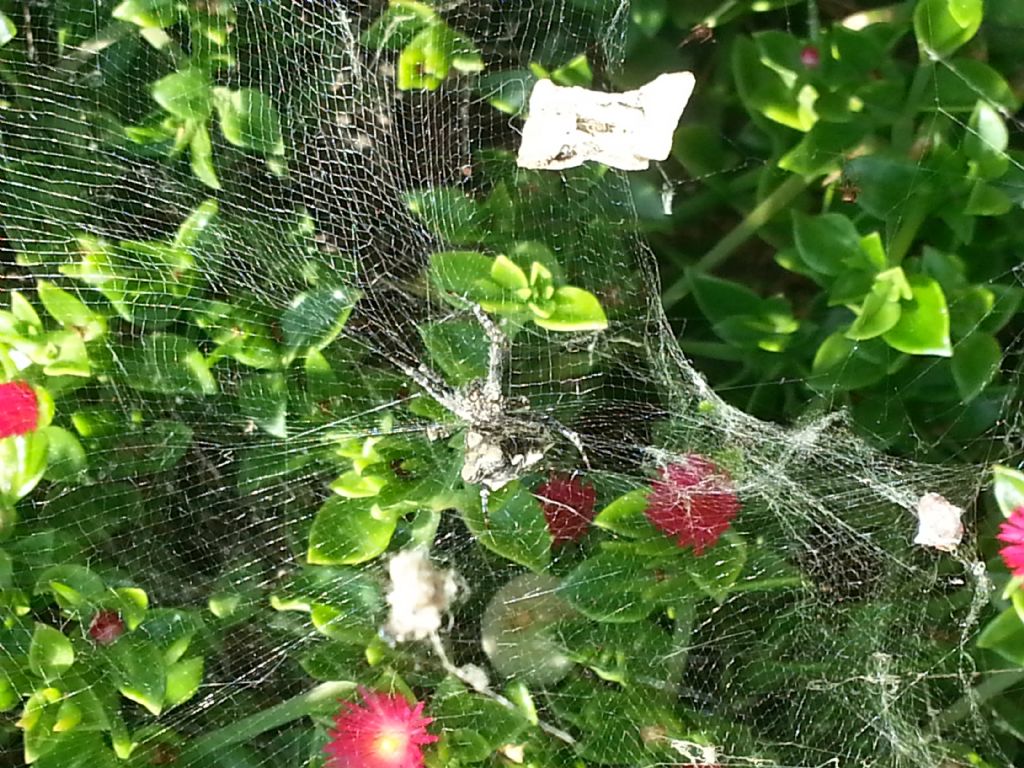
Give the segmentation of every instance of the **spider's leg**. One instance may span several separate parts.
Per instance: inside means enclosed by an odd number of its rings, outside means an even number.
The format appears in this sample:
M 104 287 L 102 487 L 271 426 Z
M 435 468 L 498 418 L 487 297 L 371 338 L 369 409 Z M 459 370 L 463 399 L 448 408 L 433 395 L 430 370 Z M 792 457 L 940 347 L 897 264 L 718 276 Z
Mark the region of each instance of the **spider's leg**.
M 490 492 L 486 485 L 481 485 L 479 491 L 481 501 L 482 513 L 482 517 L 485 527 L 489 527 L 488 502 Z
M 490 342 L 488 365 L 488 373 L 485 385 L 485 392 L 490 399 L 497 401 L 501 399 L 504 358 L 509 346 L 508 338 L 496 323 L 479 305 L 474 303 L 472 307 L 472 311 L 483 328 Z
M 444 408 L 456 415 L 460 415 L 456 397 L 447 385 L 439 376 L 426 366 L 412 367 L 397 359 L 393 363 L 403 372 Z
M 556 431 L 572 444 L 578 451 L 587 470 L 592 468 L 584 445 L 581 437 L 577 432 L 568 428 L 556 421 L 554 421 L 553 425 Z

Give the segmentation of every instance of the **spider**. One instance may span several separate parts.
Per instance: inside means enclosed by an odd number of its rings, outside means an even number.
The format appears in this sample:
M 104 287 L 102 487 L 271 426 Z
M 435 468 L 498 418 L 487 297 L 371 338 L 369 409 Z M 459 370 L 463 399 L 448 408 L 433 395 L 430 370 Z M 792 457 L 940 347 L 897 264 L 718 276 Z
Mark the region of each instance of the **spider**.
M 489 339 L 488 370 L 486 378 L 477 379 L 458 389 L 453 389 L 436 373 L 424 364 L 414 368 L 396 360 L 397 366 L 439 404 L 468 426 L 464 438 L 465 455 L 460 477 L 468 484 L 479 485 L 482 508 L 486 517 L 488 494 L 499 490 L 542 460 L 554 444 L 554 434 L 560 435 L 574 446 L 588 469 L 590 465 L 584 445 L 579 434 L 563 425 L 548 414 L 531 411 L 527 398 L 506 398 L 502 391 L 504 360 L 510 346 L 508 338 L 490 316 L 477 304 L 471 304 L 471 309 Z M 427 432 L 432 440 L 445 436 L 448 432 L 442 428 Z

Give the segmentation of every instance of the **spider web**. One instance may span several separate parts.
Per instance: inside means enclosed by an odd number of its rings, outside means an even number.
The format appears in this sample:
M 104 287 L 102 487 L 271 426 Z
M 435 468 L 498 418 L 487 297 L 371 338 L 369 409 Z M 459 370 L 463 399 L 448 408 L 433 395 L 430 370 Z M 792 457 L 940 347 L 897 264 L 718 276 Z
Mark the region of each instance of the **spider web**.
M 493 108 L 485 75 L 455 74 L 434 91 L 396 90 L 397 51 L 366 45 L 367 31 L 387 8 L 379 2 L 239 2 L 226 29 L 234 54 L 217 69 L 218 87 L 261 91 L 280 113 L 284 151 L 234 153 L 213 130 L 219 190 L 204 189 L 183 152 L 171 161 L 126 139 L 120 125 L 153 126 L 150 83 L 190 55 L 111 25 L 112 3 L 87 3 L 63 23 L 68 47 L 41 38 L 26 46 L 25 77 L 3 108 L 5 285 L 33 300 L 37 279 L 52 280 L 111 318 L 109 332 L 88 349 L 106 373 L 98 380 L 55 376 L 56 424 L 78 433 L 89 452 L 88 469 L 71 479 L 45 481 L 18 506 L 20 522 L 4 548 L 13 557 L 15 584 L 34 594 L 31 612 L 12 620 L 7 637 L 49 623 L 74 640 L 77 669 L 103 670 L 88 633 L 88 615 L 52 596 L 53 567 L 83 563 L 109 586 L 142 588 L 160 622 L 194 625 L 188 657 L 203 657 L 197 694 L 155 716 L 125 699 L 102 702 L 120 721 L 51 737 L 89 749 L 135 740 L 134 765 L 320 765 L 334 700 L 358 682 L 380 688 L 411 686 L 445 738 L 483 730 L 482 764 L 578 765 L 927 766 L 960 764 L 964 748 L 995 749 L 993 736 L 970 704 L 969 691 L 983 678 L 968 652 L 991 587 L 970 535 L 954 556 L 913 545 L 919 498 L 930 492 L 969 508 L 984 477 L 984 468 L 939 466 L 879 454 L 833 412 L 787 428 L 756 420 L 725 403 L 683 356 L 661 308 L 657 265 L 638 232 L 630 183 L 624 174 L 591 165 L 558 174 L 517 170 L 513 161 L 521 120 Z M 698 453 L 728 464 L 743 508 L 728 535 L 700 559 L 681 549 L 658 601 L 641 587 L 666 576 L 645 568 L 664 542 L 602 526 L 578 546 L 550 549 L 527 567 L 480 544 L 509 501 L 498 493 L 481 509 L 405 510 L 386 554 L 352 566 L 308 563 L 310 529 L 357 452 L 378 448 L 404 489 L 431 482 L 463 506 L 477 494 L 460 481 L 463 428 L 409 373 L 432 369 L 453 390 L 486 371 L 487 339 L 471 310 L 451 305 L 425 276 L 430 254 L 468 247 L 497 252 L 525 242 L 545 244 L 571 283 L 597 294 L 610 318 L 606 332 L 555 333 L 528 324 L 511 339 L 499 381 L 506 403 L 545 420 L 529 422 L 547 438 L 543 458 L 516 481 L 529 492 L 554 473 L 579 473 L 596 488 L 599 510 L 624 493 L 647 489 L 659 468 Z M 607 88 L 625 49 L 628 5 L 558 0 L 450 3 L 441 10 L 447 24 L 478 46 L 491 72 L 520 72 L 501 87 L 526 91 L 531 61 L 556 66 L 585 51 L 595 65 L 595 88 Z M 169 243 L 207 197 L 217 200 L 216 216 L 188 246 L 190 290 L 165 271 L 153 279 L 153 249 L 121 249 L 123 268 L 138 271 L 131 321 L 117 318 L 98 281 L 86 287 L 66 269 L 98 242 Z M 384 629 L 389 555 L 427 545 L 436 567 L 450 570 L 459 592 L 436 636 L 397 642 Z M 279 371 L 255 362 L 259 348 L 318 337 L 344 304 L 352 309 L 341 334 L 314 355 L 297 351 Z M 83 672 L 54 683 L 70 701 L 109 687 L 111 677 Z M 212 383 L 159 379 L 197 349 Z M 225 332 L 257 339 L 249 360 L 214 350 Z M 33 30 L 55 7 L 28 3 L 7 15 Z M 588 580 L 580 567 L 603 546 L 620 565 Z M 485 652 L 480 633 L 519 622 L 524 632 L 502 634 L 500 660 Z M 572 578 L 590 602 L 589 614 L 567 609 L 564 584 Z M 22 731 L 5 724 L 4 759 L 19 765 Z M 424 328 L 457 333 L 446 353 L 424 342 Z M 213 57 L 219 49 L 192 30 L 189 53 Z M 513 540 L 547 536 L 513 519 Z M 216 3 L 192 3 L 189 19 L 218 14 Z M 529 625 L 547 610 L 560 617 L 538 635 Z M 515 205 L 466 210 L 499 194 Z M 551 429 L 553 423 L 573 432 L 584 450 Z M 160 638 L 149 617 L 137 632 Z M 376 606 L 366 628 L 363 594 Z

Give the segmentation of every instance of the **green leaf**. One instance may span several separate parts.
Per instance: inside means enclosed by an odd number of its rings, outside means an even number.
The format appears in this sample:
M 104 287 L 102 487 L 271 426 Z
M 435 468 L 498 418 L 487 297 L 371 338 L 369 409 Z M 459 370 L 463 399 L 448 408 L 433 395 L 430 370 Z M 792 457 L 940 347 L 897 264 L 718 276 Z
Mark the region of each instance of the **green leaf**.
M 971 117 L 964 137 L 963 150 L 966 155 L 975 165 L 979 174 L 984 178 L 992 179 L 1000 176 L 1008 169 L 1010 161 L 1006 152 L 1009 141 L 1009 134 L 1005 123 L 999 112 L 986 102 L 979 100 Z
M 49 567 L 39 576 L 34 588 L 34 595 L 52 594 L 62 609 L 68 612 L 76 612 L 82 609 L 87 611 L 92 610 L 107 593 L 103 580 L 85 566 L 71 563 Z
M 162 420 L 146 424 L 143 428 L 125 426 L 125 433 L 114 436 L 106 436 L 88 444 L 90 453 L 103 456 L 107 461 L 98 469 L 103 477 L 113 480 L 121 480 L 165 471 L 175 466 L 185 454 L 192 442 L 192 429 L 182 422 Z
M 178 227 L 174 240 L 174 245 L 187 248 L 196 247 L 200 242 L 204 234 L 216 220 L 219 212 L 219 205 L 217 199 L 209 198 L 201 202 Z
M 336 339 L 343 329 L 351 313 L 361 296 L 358 290 L 342 286 L 331 288 L 323 288 L 297 295 L 290 303 L 281 318 L 281 331 L 290 356 L 294 356 L 298 352 L 311 349 L 322 350 Z
M 490 277 L 497 284 L 510 291 L 516 292 L 524 290 L 529 290 L 531 283 L 523 269 L 516 264 L 503 254 L 499 254 L 492 262 Z
M 438 748 L 438 755 L 446 755 L 447 764 L 456 765 L 480 763 L 486 760 L 493 752 L 491 747 L 481 734 L 471 729 L 458 728 L 451 730 L 446 730 L 442 735 Z
M 488 366 L 489 343 L 480 324 L 475 321 L 451 320 L 447 321 L 419 325 L 419 331 L 424 341 L 425 346 L 433 361 L 453 386 L 460 386 L 476 379 L 484 378 L 487 374 Z
M 977 33 L 983 18 L 983 0 L 918 0 L 913 17 L 915 34 L 919 44 L 929 55 L 942 59 L 946 58 L 971 39 Z
M 65 699 L 60 705 L 58 709 L 55 722 L 53 726 L 53 732 L 58 733 L 72 731 L 75 727 L 81 723 L 82 717 L 81 709 L 73 700 Z
M 969 196 L 963 208 L 963 213 L 968 216 L 1002 216 L 1010 212 L 1014 206 L 1014 202 L 1003 189 L 979 179 L 973 185 Z
M 762 299 L 750 289 L 739 283 L 709 276 L 694 271 L 689 277 L 697 304 L 706 317 L 714 323 L 720 322 L 736 315 L 748 315 L 757 314 L 762 306 Z
M 901 300 L 912 298 L 912 290 L 902 269 L 896 267 L 876 274 L 871 291 L 867 296 L 859 310 L 858 317 L 846 333 L 846 337 L 854 340 L 865 340 L 879 336 L 890 330 L 898 323 L 902 313 Z
M 122 241 L 115 245 L 90 235 L 80 234 L 76 238 L 82 258 L 79 264 L 62 267 L 61 271 L 83 281 L 101 292 L 123 318 L 151 328 L 168 323 L 180 314 L 186 298 L 199 283 L 193 258 L 187 249 L 160 242 Z
M 214 101 L 220 120 L 221 131 L 227 141 L 236 146 L 272 156 L 283 156 L 285 151 L 279 115 L 270 98 L 258 90 L 247 88 L 232 91 L 223 87 L 213 88 Z
M 403 198 L 409 210 L 421 219 L 429 230 L 443 241 L 453 245 L 471 245 L 481 242 L 485 236 L 485 228 L 488 217 L 480 205 L 457 188 L 449 187 L 434 187 L 406 193 Z
M 492 107 L 504 113 L 514 116 L 518 116 L 524 113 L 526 109 L 529 95 L 538 78 L 528 70 L 519 69 L 485 73 L 478 78 L 477 87 L 479 91 Z
M 645 539 L 657 533 L 657 531 L 647 518 L 645 513 L 648 505 L 649 488 L 640 488 L 619 496 L 598 513 L 594 520 L 594 525 L 626 537 L 637 539 Z
M 553 297 L 554 310 L 545 317 L 534 310 L 533 322 L 537 325 L 548 330 L 566 332 L 596 331 L 603 330 L 608 327 L 608 320 L 596 296 L 588 291 L 570 286 L 561 286 L 556 289 Z
M 36 675 L 49 682 L 57 678 L 71 667 L 75 660 L 75 655 L 71 642 L 58 629 L 37 622 L 32 638 L 28 654 L 28 662 L 30 670 Z
M 953 351 L 952 368 L 953 377 L 963 402 L 968 403 L 980 394 L 999 371 L 1002 360 L 1002 351 L 998 342 L 992 335 L 980 332 L 975 332 L 956 344 Z
M 212 189 L 219 190 L 221 187 L 213 161 L 210 135 L 206 125 L 202 124 L 196 126 L 192 134 L 190 145 L 190 161 L 193 174 L 204 184 Z
M 458 682 L 448 677 L 437 689 L 431 703 L 431 713 L 443 730 L 452 727 L 476 731 L 484 740 L 492 752 L 505 744 L 514 743 L 521 732 L 529 726 L 529 722 L 514 709 L 510 709 L 498 702 L 484 696 L 470 693 Z
M 745 541 L 741 536 L 727 532 L 723 537 L 720 544 L 708 552 L 687 562 L 686 568 L 694 582 L 703 592 L 720 603 L 726 598 L 742 573 L 747 557 L 747 549 Z
M 8 437 L 0 441 L 0 505 L 5 501 L 11 504 L 24 497 L 34 489 L 45 473 L 48 454 L 48 442 L 47 435 L 43 430 L 24 435 Z
M 377 557 L 387 549 L 397 524 L 397 514 L 390 510 L 383 510 L 370 499 L 350 499 L 334 495 L 322 505 L 316 514 L 309 537 L 308 562 L 315 565 L 348 565 L 362 563 Z
M 152 94 L 155 101 L 169 113 L 180 119 L 204 123 L 211 111 L 211 86 L 207 73 L 198 67 L 193 67 L 181 71 L 172 73 L 156 81 L 152 87 Z
M 657 581 L 646 557 L 638 552 L 623 548 L 606 550 L 586 560 L 567 575 L 559 591 L 579 611 L 593 620 L 617 623 L 639 622 L 656 608 L 656 602 L 651 598 L 657 586 Z
M 778 72 L 764 63 L 755 43 L 747 38 L 739 37 L 733 46 L 732 69 L 740 96 L 747 109 L 761 114 L 773 121 L 802 132 L 810 131 L 818 120 L 812 106 L 817 94 L 808 84 L 799 91 L 792 89 Z
M 106 320 L 91 309 L 74 295 L 45 280 L 38 280 L 37 291 L 40 299 L 49 314 L 64 327 L 74 330 L 83 341 L 91 341 L 103 335 L 107 330 Z
M 818 348 L 812 366 L 812 374 L 807 383 L 820 391 L 844 391 L 860 389 L 885 378 L 888 373 L 889 362 L 885 354 L 885 345 L 877 340 L 858 342 L 846 338 L 844 331 L 837 331 L 826 338 Z
M 387 482 L 387 478 L 378 475 L 370 474 L 363 475 L 358 472 L 352 470 L 344 473 L 332 482 L 329 487 L 335 493 L 347 498 L 364 498 L 377 496 Z
M 1014 606 L 1006 609 L 995 618 L 988 623 L 979 636 L 977 642 L 978 647 L 991 650 L 1017 666 L 1024 667 L 1024 625 L 1016 607 L 1020 603 L 1019 592 L 1013 595 Z
M 993 468 L 994 478 L 994 494 L 1000 510 L 1005 517 L 1010 517 L 1016 509 L 1024 507 L 1024 473 L 1002 465 L 997 465 Z
M 492 282 L 490 276 L 494 259 L 481 253 L 472 251 L 446 251 L 432 254 L 430 258 L 430 273 L 433 281 L 439 289 L 459 293 L 468 293 L 473 289 L 477 282 L 483 280 Z
M 202 680 L 204 668 L 204 661 L 202 657 L 193 657 L 175 662 L 167 667 L 166 676 L 164 707 L 170 708 L 183 703 L 195 696 Z
M 797 248 L 803 261 L 809 266 L 824 275 L 838 275 L 849 267 L 857 265 L 865 259 L 861 246 L 861 236 L 851 221 L 841 214 L 824 214 L 812 217 L 794 210 L 794 236 Z
M 365 649 L 349 643 L 337 642 L 323 642 L 315 644 L 299 656 L 298 661 L 304 671 L 314 679 L 324 681 L 340 681 L 361 679 L 366 665 L 366 654 Z
M 1004 108 L 1010 113 L 1016 112 L 1020 105 L 1019 101 L 1003 75 L 983 61 L 971 58 L 956 58 L 930 69 L 930 79 L 923 92 L 935 97 L 926 100 L 923 107 L 946 112 L 973 112 L 980 98 L 989 104 Z
M 575 610 L 557 592 L 559 580 L 547 573 L 528 573 L 517 576 L 497 590 L 484 610 L 480 632 L 482 647 L 493 667 L 501 675 L 531 686 L 550 686 L 562 680 L 572 668 L 572 664 L 555 634 L 554 627 L 556 623 L 576 616 Z
M 0 47 L 4 46 L 14 38 L 17 33 L 17 28 L 13 21 L 4 13 L 0 11 Z
M 194 638 L 203 631 L 203 622 L 197 612 L 174 608 L 156 608 L 150 610 L 138 630 L 139 636 L 145 638 L 159 650 L 164 665 L 173 664 L 183 657 L 190 647 Z M 115 646 L 122 644 L 120 640 Z
M 113 18 L 131 23 L 143 29 L 159 29 L 170 26 L 177 22 L 179 16 L 178 3 L 174 0 L 125 0 L 113 9 L 112 14 Z
M 844 177 L 858 188 L 857 205 L 875 217 L 886 220 L 898 212 L 907 215 L 908 201 L 913 201 L 916 205 L 929 206 L 936 195 L 936 175 L 933 170 L 919 162 L 914 162 L 900 156 L 877 153 L 853 158 L 844 167 Z
M 428 4 L 414 0 L 391 0 L 390 5 L 363 34 L 361 41 L 367 47 L 373 49 L 400 49 L 407 45 L 422 28 L 437 19 L 437 14 Z
M 190 340 L 172 334 L 156 333 L 146 337 L 139 343 L 126 350 L 123 360 L 125 378 L 128 384 L 139 391 L 173 395 L 205 396 L 215 394 L 218 390 L 217 382 L 210 371 L 208 361 Z
M 673 644 L 672 637 L 664 630 L 647 621 L 624 624 L 594 623 L 595 622 L 570 622 L 560 634 L 562 643 L 572 660 L 589 668 L 604 680 L 630 685 L 642 680 L 659 680 L 672 685 L 672 670 L 685 650 Z
M 105 742 L 102 734 L 94 731 L 87 731 L 82 727 L 69 734 L 62 734 L 60 738 L 52 741 L 44 754 L 40 754 L 32 764 L 36 768 L 119 768 L 125 764 L 117 760 Z
M 840 123 L 820 121 L 808 132 L 798 144 L 782 156 L 778 162 L 778 168 L 807 177 L 819 176 L 840 168 L 848 150 L 857 145 L 869 131 L 869 126 L 862 121 L 853 121 Z
M 465 38 L 455 33 L 448 25 L 441 21 L 434 21 L 418 32 L 402 51 L 397 66 L 396 83 L 399 90 L 412 90 L 416 89 L 435 90 L 448 75 L 451 68 L 467 73 L 481 71 L 484 66 L 482 58 L 476 48 Z
M 46 436 L 48 449 L 47 462 L 44 478 L 52 482 L 65 483 L 80 477 L 82 472 L 87 468 L 87 458 L 84 449 L 74 434 L 62 428 L 50 425 L 43 430 Z
M 882 337 L 889 346 L 899 351 L 913 355 L 929 355 L 949 357 L 953 354 L 949 333 L 950 323 L 948 310 L 944 293 L 938 282 L 922 275 L 912 275 L 908 279 L 912 294 L 912 300 L 903 303 L 899 322 Z
M 250 420 L 266 432 L 281 439 L 287 436 L 287 427 L 286 422 L 288 398 L 288 386 L 284 375 L 279 373 L 249 375 L 239 387 L 238 398 L 239 408 L 243 417 Z
M 134 632 L 122 636 L 118 641 L 105 649 L 105 657 L 110 669 L 111 680 L 124 697 L 141 705 L 153 715 L 158 716 L 163 709 L 167 686 L 167 671 L 163 655 L 157 645 L 140 633 Z
M 492 494 L 488 501 L 488 509 L 485 517 L 479 502 L 475 500 L 466 504 L 462 511 L 467 526 L 482 546 L 511 561 L 527 567 L 536 572 L 542 572 L 550 563 L 551 556 L 550 549 L 551 542 L 543 512 L 535 496 L 523 485 L 517 482 L 508 486 L 499 493 Z

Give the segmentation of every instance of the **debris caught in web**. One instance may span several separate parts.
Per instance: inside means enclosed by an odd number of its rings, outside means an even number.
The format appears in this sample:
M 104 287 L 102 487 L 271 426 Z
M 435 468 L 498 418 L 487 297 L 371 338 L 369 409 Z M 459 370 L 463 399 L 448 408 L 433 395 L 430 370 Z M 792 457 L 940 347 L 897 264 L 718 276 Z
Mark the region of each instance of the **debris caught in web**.
M 426 639 L 438 631 L 442 624 L 442 620 L 458 591 L 458 587 L 454 574 L 449 570 L 439 569 L 432 563 L 425 549 L 417 548 L 403 551 L 392 557 L 388 565 L 391 587 L 386 599 L 391 608 L 386 628 L 388 632 L 400 642 Z
M 544 78 L 534 86 L 529 103 L 529 115 L 524 127 L 517 161 L 520 168 L 558 170 L 579 166 L 589 160 L 624 170 L 643 170 L 648 168 L 651 160 L 665 160 L 670 153 L 673 133 L 694 88 L 695 78 L 691 72 L 665 73 L 639 89 L 618 94 L 594 91 L 579 87 L 561 87 Z
M 919 528 L 913 543 L 947 552 L 955 550 L 962 540 L 964 529 L 961 519 L 964 510 L 953 504 L 937 493 L 927 493 L 918 501 Z

